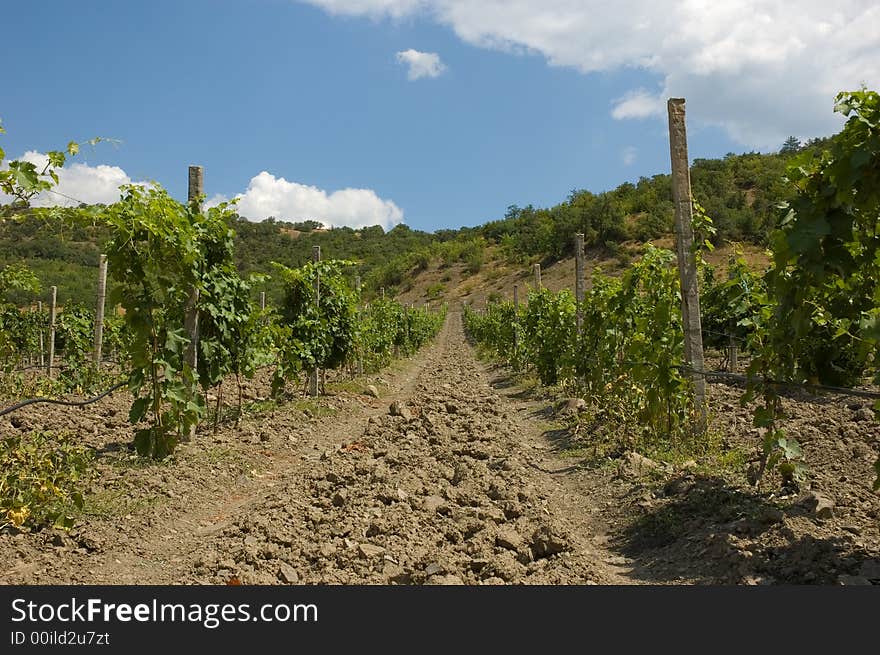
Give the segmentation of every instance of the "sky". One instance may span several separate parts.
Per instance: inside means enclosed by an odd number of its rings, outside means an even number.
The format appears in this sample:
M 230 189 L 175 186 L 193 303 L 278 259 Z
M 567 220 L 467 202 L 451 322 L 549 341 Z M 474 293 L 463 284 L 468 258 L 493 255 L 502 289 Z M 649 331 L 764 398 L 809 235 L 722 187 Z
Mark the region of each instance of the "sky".
M 614 3 L 581 0 L 85 0 L 0 3 L 0 34 L 6 55 L 0 86 L 0 116 L 7 131 L 0 139 L 8 158 L 41 161 L 44 152 L 98 136 L 116 140 L 85 148 L 63 169 L 57 192 L 87 202 L 114 202 L 121 184 L 156 181 L 177 198 L 185 199 L 188 164 L 205 167 L 205 191 L 211 203 L 238 198 L 239 213 L 252 219 L 318 220 L 332 226 L 406 225 L 423 231 L 472 225 L 503 217 L 508 205 L 552 206 L 577 188 L 598 192 L 670 170 L 665 99 L 686 97 L 690 158 L 723 157 L 727 152 L 776 151 L 789 134 L 805 139 L 838 131 L 844 119 L 832 112 L 835 93 L 862 85 L 880 89 L 880 5 L 874 0 L 799 1 L 739 0 L 620 0 Z M 48 194 L 35 204 L 65 204 L 64 196 Z

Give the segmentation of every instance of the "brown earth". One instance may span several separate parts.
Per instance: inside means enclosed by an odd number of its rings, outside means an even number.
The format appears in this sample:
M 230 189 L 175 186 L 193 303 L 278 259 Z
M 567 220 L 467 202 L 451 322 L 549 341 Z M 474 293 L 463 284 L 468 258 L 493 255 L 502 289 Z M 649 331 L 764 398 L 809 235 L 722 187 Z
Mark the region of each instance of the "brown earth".
M 425 271 L 414 271 L 396 298 L 405 304 L 413 303 L 419 307 L 426 302 L 447 302 L 454 305 L 465 302 L 477 307 L 484 307 L 491 296 L 512 300 L 514 284 L 519 286 L 521 302 L 525 302 L 527 287 L 534 287 L 532 265 L 527 263 L 518 264 L 505 262 L 498 247 L 488 245 L 485 249 L 486 261 L 477 273 L 469 273 L 464 263 L 456 263 L 446 267 L 434 261 Z M 568 257 L 542 267 L 542 286 L 555 292 L 567 287 L 574 292 L 575 276 L 574 257 Z M 619 275 L 629 264 L 598 249 L 590 249 L 585 254 L 585 282 L 589 289 L 593 271 L 598 266 L 605 275 Z M 750 268 L 756 271 L 764 271 L 769 264 L 769 256 L 763 248 L 749 244 L 739 244 L 742 256 Z M 729 258 L 734 252 L 734 245 L 724 245 L 705 255 L 707 262 L 714 266 L 719 279 L 723 279 L 727 271 Z M 621 245 L 621 250 L 633 259 L 637 258 L 643 247 L 642 243 L 631 242 Z M 652 241 L 653 246 L 674 250 L 674 241 L 671 236 Z
M 436 343 L 377 377 L 332 385 L 333 393 L 317 402 L 296 400 L 275 406 L 259 400 L 266 391 L 264 379 L 248 387 L 248 398 L 263 404 L 246 413 L 239 427 L 222 423 L 215 435 L 208 426 L 165 463 L 144 462 L 130 453 L 124 394 L 81 410 L 31 407 L 2 420 L 0 432 L 47 428 L 72 430 L 98 449 L 99 476 L 87 498 L 87 511 L 72 532 L 0 533 L 0 583 L 151 584 L 178 583 L 503 584 L 880 583 L 880 497 L 870 490 L 880 431 L 866 413 L 867 403 L 823 398 L 793 398 L 785 401 L 811 466 L 811 492 L 783 493 L 772 479 L 758 492 L 745 481 L 745 463 L 720 474 L 701 459 L 670 467 L 623 452 L 599 459 L 589 456 L 589 441 L 554 406 L 554 398 L 514 384 L 505 369 L 477 361 L 463 334 L 459 313 L 452 311 Z M 724 452 L 753 452 L 756 441 L 737 389 L 713 385 L 713 433 L 722 435 Z M 381 400 L 359 393 L 371 382 L 381 389 Z

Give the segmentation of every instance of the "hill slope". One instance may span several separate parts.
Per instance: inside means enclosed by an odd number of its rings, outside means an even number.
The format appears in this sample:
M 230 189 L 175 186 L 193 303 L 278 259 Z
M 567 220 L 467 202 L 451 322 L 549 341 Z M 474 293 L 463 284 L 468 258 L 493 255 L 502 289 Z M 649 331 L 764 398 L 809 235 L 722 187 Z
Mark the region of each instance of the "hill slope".
M 611 271 L 637 254 L 641 243 L 652 241 L 661 245 L 669 245 L 673 214 L 669 175 L 656 175 L 597 194 L 579 189 L 553 208 L 509 207 L 504 218 L 478 226 L 426 233 L 401 224 L 386 233 L 381 227 L 318 229 L 315 221 L 292 223 L 272 218 L 256 223 L 240 217 L 230 225 L 236 232 L 236 259 L 241 272 L 273 273 L 272 261 L 296 267 L 311 259 L 313 246 L 321 246 L 323 257 L 355 261 L 350 276 L 361 276 L 367 296 L 378 294 L 382 288 L 410 302 L 462 299 L 481 302 L 494 293 L 509 295 L 514 282 L 524 283 L 536 261 L 544 265 L 544 284 L 551 288 L 571 285 L 573 265 L 565 260 L 573 254 L 573 233 L 583 232 L 590 257 L 587 270 L 598 264 Z M 718 246 L 736 240 L 749 244 L 757 265 L 764 265 L 759 251 L 776 219 L 775 205 L 791 193 L 784 181 L 784 169 L 796 152 L 792 150 L 776 154 L 730 154 L 721 159 L 697 159 L 691 169 L 694 195 L 714 221 L 717 232 L 713 238 Z M 57 285 L 59 302 L 92 304 L 95 293 L 99 252 L 109 233 L 100 227 L 63 227 L 30 216 L 0 223 L 0 266 L 21 261 L 35 272 L 44 287 L 39 299 L 47 300 L 49 286 Z M 278 301 L 279 288 L 271 280 L 263 287 L 271 301 Z M 13 291 L 8 299 L 22 305 L 37 299 Z M 722 247 L 715 260 L 726 260 L 726 250 Z M 820 148 L 825 141 L 814 141 L 806 149 Z

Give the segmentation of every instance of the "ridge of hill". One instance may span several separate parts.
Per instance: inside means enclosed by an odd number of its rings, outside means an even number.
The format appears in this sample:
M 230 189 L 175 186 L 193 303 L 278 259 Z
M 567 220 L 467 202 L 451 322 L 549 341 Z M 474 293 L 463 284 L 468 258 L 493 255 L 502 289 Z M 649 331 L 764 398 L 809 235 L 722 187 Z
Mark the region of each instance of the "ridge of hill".
M 400 224 L 386 232 L 381 226 L 325 229 L 317 221 L 288 222 L 271 217 L 258 223 L 239 216 L 230 225 L 236 232 L 236 259 L 241 273 L 273 273 L 272 261 L 296 267 L 311 259 L 313 246 L 321 246 L 323 257 L 356 262 L 349 270 L 362 278 L 367 298 L 383 290 L 409 303 L 431 300 L 485 302 L 493 293 L 509 296 L 514 282 L 526 283 L 533 263 L 540 262 L 544 268 L 544 285 L 552 289 L 573 283 L 573 234 L 584 233 L 588 256 L 587 272 L 597 264 L 610 273 L 638 255 L 642 243 L 671 246 L 673 211 L 669 174 L 624 183 L 602 194 L 576 189 L 560 204 L 547 208 L 509 206 L 503 218 L 472 227 L 425 232 Z M 784 179 L 786 167 L 798 152 L 817 150 L 827 144 L 827 140 L 815 140 L 802 147 L 771 154 L 749 153 L 694 161 L 690 171 L 694 196 L 713 220 L 717 231 L 712 240 L 720 248 L 711 259 L 724 263 L 730 242 L 742 242 L 751 260 L 759 267 L 767 264 L 761 248 L 777 217 L 776 205 L 792 194 Z M 31 215 L 0 223 L 0 266 L 21 262 L 35 272 L 43 287 L 39 299 L 47 300 L 49 286 L 58 286 L 59 303 L 92 304 L 95 292 L 99 254 L 110 233 L 100 227 L 52 224 Z M 270 279 L 264 287 L 270 302 L 280 299 L 280 287 Z M 13 291 L 7 300 L 23 305 L 35 299 Z

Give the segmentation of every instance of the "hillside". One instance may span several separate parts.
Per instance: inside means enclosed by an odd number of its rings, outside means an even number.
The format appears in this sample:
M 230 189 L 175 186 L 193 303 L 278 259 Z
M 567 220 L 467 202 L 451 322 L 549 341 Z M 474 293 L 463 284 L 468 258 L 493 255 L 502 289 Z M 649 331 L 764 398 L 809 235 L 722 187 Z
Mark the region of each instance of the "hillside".
M 478 226 L 427 233 L 401 224 L 386 232 L 380 227 L 323 229 L 315 220 L 293 223 L 273 218 L 256 223 L 240 216 L 229 226 L 236 231 L 236 261 L 241 272 L 273 274 L 272 261 L 295 267 L 311 259 L 313 246 L 321 246 L 323 257 L 355 261 L 350 276 L 360 275 L 368 298 L 383 289 L 409 302 L 462 299 L 471 302 L 483 302 L 492 294 L 509 295 L 514 282 L 526 283 L 533 263 L 542 262 L 545 287 L 554 288 L 572 284 L 572 234 L 584 232 L 589 256 L 587 271 L 598 265 L 611 272 L 637 255 L 643 242 L 671 245 L 672 205 L 669 175 L 655 175 L 600 194 L 576 189 L 560 204 L 547 208 L 509 206 L 504 217 Z M 797 153 L 796 148 L 773 154 L 729 154 L 721 159 L 697 159 L 691 169 L 694 196 L 714 222 L 717 233 L 711 238 L 719 248 L 713 259 L 725 262 L 728 242 L 743 242 L 759 266 L 765 262 L 759 253 L 776 218 L 776 204 L 791 193 L 784 182 L 785 167 Z M 98 255 L 109 234 L 96 226 L 61 226 L 30 216 L 0 224 L 0 266 L 21 261 L 35 272 L 44 287 L 38 299 L 47 300 L 49 287 L 56 284 L 60 303 L 91 304 L 95 295 Z M 262 286 L 272 303 L 281 292 L 271 279 Z M 8 300 L 23 305 L 37 299 L 13 291 Z M 814 150 L 827 142 L 815 140 L 800 150 Z
M 463 262 L 447 266 L 440 262 L 433 263 L 426 270 L 414 272 L 397 296 L 403 302 L 418 305 L 428 302 L 467 303 L 482 308 L 488 302 L 496 298 L 513 299 L 513 285 L 518 285 L 523 301 L 527 290 L 535 285 L 531 266 L 505 262 L 497 246 L 486 246 L 486 262 L 476 273 L 470 273 Z M 644 244 L 630 242 L 623 245 L 624 256 L 613 256 L 600 249 L 587 250 L 585 261 L 586 287 L 590 288 L 592 271 L 597 267 L 605 274 L 614 275 L 624 269 L 629 259 L 637 257 Z M 575 278 L 575 263 L 573 255 L 555 261 L 541 270 L 542 287 L 555 291 L 565 288 L 574 290 Z M 738 244 L 744 258 L 754 270 L 763 270 L 770 261 L 763 247 L 752 244 Z M 724 245 L 705 255 L 706 260 L 716 268 L 720 277 L 725 274 L 729 258 L 734 252 L 734 246 Z M 673 249 L 674 245 L 671 235 L 649 242 L 658 247 Z

